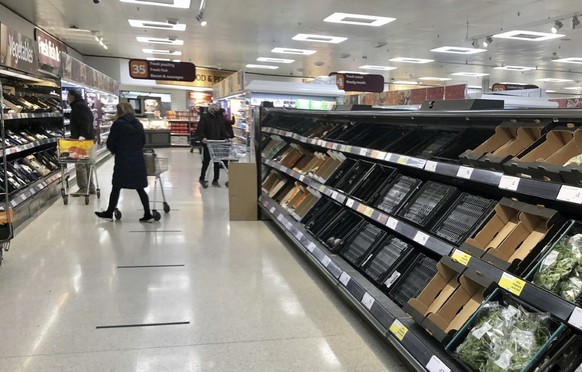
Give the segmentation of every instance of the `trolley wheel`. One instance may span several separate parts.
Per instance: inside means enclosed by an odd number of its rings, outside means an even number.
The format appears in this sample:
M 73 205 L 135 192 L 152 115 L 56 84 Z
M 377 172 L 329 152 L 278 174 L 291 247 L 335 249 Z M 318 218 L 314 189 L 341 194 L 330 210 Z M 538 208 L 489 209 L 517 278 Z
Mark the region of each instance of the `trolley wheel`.
M 85 205 L 88 205 L 90 200 L 89 196 L 85 196 Z
M 165 213 L 169 213 L 171 209 L 170 208 L 169 204 L 167 202 L 163 202 L 163 209 Z
M 100 198 L 101 194 L 100 189 L 98 189 L 97 188 L 96 193 L 97 198 Z
M 114 216 L 116 220 L 121 220 L 122 216 L 122 214 L 120 210 L 119 209 L 115 209 L 114 212 Z
M 63 197 L 63 201 L 64 205 L 68 205 L 68 195 L 64 195 Z
M 153 216 L 155 221 L 159 221 L 161 219 L 161 215 L 157 210 L 153 210 L 152 213 Z
M 64 198 L 66 195 L 66 193 L 64 188 L 61 188 L 61 196 Z

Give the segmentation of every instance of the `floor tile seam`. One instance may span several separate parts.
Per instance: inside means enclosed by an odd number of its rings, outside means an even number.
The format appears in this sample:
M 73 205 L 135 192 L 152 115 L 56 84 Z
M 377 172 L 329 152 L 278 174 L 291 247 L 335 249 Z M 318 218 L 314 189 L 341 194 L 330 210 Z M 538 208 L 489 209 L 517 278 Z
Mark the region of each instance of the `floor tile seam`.
M 0 360 L 41 357 L 64 356 L 91 354 L 95 354 L 111 352 L 140 351 L 147 350 L 170 349 L 174 349 L 188 347 L 213 346 L 258 343 L 264 343 L 284 341 L 304 340 L 325 338 L 326 339 L 339 337 L 347 335 L 345 333 L 335 334 L 315 336 L 292 337 L 274 338 L 250 340 L 232 341 L 214 342 L 192 343 L 176 345 L 166 345 L 145 347 L 129 348 L 122 348 L 68 352 L 54 353 L 45 353 L 22 355 L 4 356 L 0 356 Z

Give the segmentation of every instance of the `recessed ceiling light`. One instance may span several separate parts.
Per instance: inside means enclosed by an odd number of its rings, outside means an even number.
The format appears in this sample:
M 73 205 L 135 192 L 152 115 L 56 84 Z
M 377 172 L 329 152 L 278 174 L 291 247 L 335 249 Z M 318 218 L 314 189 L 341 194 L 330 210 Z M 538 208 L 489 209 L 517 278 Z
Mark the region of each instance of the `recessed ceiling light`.
M 285 63 L 287 64 L 295 62 L 295 60 L 291 59 L 275 58 L 265 57 L 261 57 L 256 60 L 260 62 L 281 63 Z
M 162 29 L 166 30 L 181 31 L 186 31 L 186 25 L 184 24 L 164 22 L 150 21 L 142 20 L 138 20 L 128 19 L 129 23 L 132 27 L 143 28 Z
M 185 9 L 190 8 L 191 0 L 120 0 L 121 2 L 137 4 L 149 5 L 166 7 L 183 8 Z
M 582 58 L 580 57 L 571 57 L 567 58 L 564 58 L 551 60 L 554 62 L 571 63 L 578 64 L 582 64 Z
M 369 15 L 365 15 L 345 13 L 336 12 L 330 16 L 324 19 L 325 22 L 357 25 L 368 26 L 373 26 L 377 27 L 382 26 L 397 19 L 388 17 L 382 17 Z
M 248 64 L 247 64 L 246 66 L 247 68 L 258 69 L 267 69 L 274 70 L 279 68 L 279 66 L 267 65 Z
M 390 84 L 407 85 L 418 85 L 419 83 L 415 81 L 394 81 L 389 83 L 392 83 Z
M 517 71 L 528 71 L 535 70 L 535 67 L 517 66 L 502 66 L 500 67 L 495 67 L 494 69 L 500 70 Z
M 447 46 L 443 46 L 445 47 L 441 47 L 430 50 L 433 52 L 442 53 L 463 54 L 475 54 L 484 52 L 488 51 L 486 49 L 474 48 L 457 47 Z
M 563 89 L 570 90 L 582 90 L 582 87 L 567 87 Z
M 388 71 L 398 69 L 395 67 L 387 66 L 369 65 L 364 65 L 359 67 L 360 69 L 377 70 L 384 71 Z
M 518 40 L 531 41 L 542 41 L 559 38 L 566 35 L 560 34 L 548 33 L 531 31 L 517 30 L 507 32 L 494 35 L 493 34 L 493 38 L 498 38 Z
M 465 72 L 456 72 L 458 73 L 452 73 L 451 75 L 455 76 L 459 76 L 476 77 L 480 77 L 487 76 L 490 74 L 484 73 Z
M 311 55 L 316 53 L 316 51 L 314 50 L 297 49 L 289 48 L 282 48 L 278 47 L 271 50 L 273 51 L 270 52 L 277 53 L 287 54 L 306 55 Z
M 136 37 L 136 38 L 138 42 L 147 43 L 157 44 L 176 45 L 184 45 L 184 40 L 165 38 L 158 38 L 140 37 Z
M 449 81 L 453 79 L 449 78 L 433 77 L 432 77 L 421 77 L 417 80 L 435 81 Z
M 326 43 L 338 44 L 347 40 L 347 38 L 345 37 L 340 37 L 320 35 L 310 34 L 301 34 L 301 33 L 296 35 L 291 39 L 298 41 L 306 41 Z
M 559 83 L 571 82 L 575 80 L 567 79 L 549 78 L 543 78 L 541 79 L 536 79 L 536 81 L 544 82 Z
M 143 49 L 141 50 L 145 53 L 154 54 L 161 54 L 174 55 L 178 56 L 182 55 L 182 52 L 180 51 L 165 50 L 153 49 Z
M 420 64 L 429 63 L 435 61 L 431 59 L 429 59 L 411 58 L 401 57 L 396 57 L 398 58 L 393 58 L 388 61 L 395 62 L 413 63 Z

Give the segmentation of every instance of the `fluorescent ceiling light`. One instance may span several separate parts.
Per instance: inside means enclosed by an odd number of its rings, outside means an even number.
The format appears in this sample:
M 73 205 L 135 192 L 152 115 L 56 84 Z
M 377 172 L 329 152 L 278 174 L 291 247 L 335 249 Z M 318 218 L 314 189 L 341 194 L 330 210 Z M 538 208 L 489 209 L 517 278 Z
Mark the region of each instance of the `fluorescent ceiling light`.
M 535 67 L 517 66 L 502 66 L 500 67 L 496 67 L 493 69 L 499 70 L 518 71 L 528 71 L 535 70 Z
M 417 79 L 419 80 L 434 81 L 449 81 L 453 79 L 449 78 L 433 77 L 421 77 Z
M 388 61 L 395 62 L 413 63 L 420 64 L 429 63 L 435 61 L 431 59 L 429 59 L 411 58 L 401 57 L 396 57 L 398 58 L 393 58 Z
M 122 2 L 136 4 L 150 5 L 157 6 L 167 7 L 182 8 L 186 9 L 190 8 L 191 0 L 119 0 Z
M 567 87 L 563 89 L 570 90 L 582 90 L 582 87 Z
M 342 74 L 367 74 L 369 73 L 358 71 L 347 71 L 343 70 L 341 71 L 337 71 L 337 73 Z
M 578 64 L 582 64 L 582 58 L 580 57 L 571 57 L 567 58 L 564 58 L 551 60 L 554 62 L 571 63 Z
M 484 52 L 488 51 L 486 49 L 474 48 L 457 47 L 449 46 L 443 46 L 445 47 L 441 47 L 430 50 L 433 52 L 441 53 L 462 54 L 475 54 Z
M 138 42 L 147 43 L 157 44 L 176 45 L 184 45 L 184 40 L 165 38 L 158 38 L 140 37 L 136 37 L 136 38 Z
M 161 54 L 174 55 L 178 56 L 182 55 L 182 52 L 180 51 L 165 50 L 153 49 L 143 49 L 141 50 L 145 53 L 154 54 Z
M 279 66 L 267 65 L 248 64 L 247 64 L 246 66 L 247 68 L 258 69 L 267 69 L 274 70 L 279 68 Z
M 285 63 L 287 64 L 295 62 L 295 60 L 291 59 L 275 58 L 265 57 L 261 57 L 257 59 L 258 62 L 262 62 L 279 63 Z
M 324 22 L 337 23 L 356 25 L 368 26 L 372 26 L 377 27 L 382 26 L 396 20 L 396 18 L 386 17 L 382 17 L 369 15 L 365 15 L 345 13 L 336 12 L 330 16 L 324 19 Z
M 575 80 L 567 79 L 549 78 L 544 78 L 540 79 L 536 79 L 536 81 L 543 82 L 560 83 L 571 82 Z
M 359 67 L 360 69 L 377 70 L 384 71 L 388 71 L 398 69 L 395 67 L 387 66 L 369 65 L 364 65 Z
M 419 83 L 415 81 L 394 81 L 389 83 L 392 83 L 390 84 L 407 85 L 418 85 Z
M 347 38 L 345 37 L 340 37 L 320 35 L 310 34 L 303 34 L 301 33 L 296 35 L 291 39 L 298 41 L 306 41 L 326 43 L 338 44 L 347 40 Z
M 146 60 L 151 61 L 170 61 L 170 59 L 166 58 L 157 58 L 150 57 L 146 58 Z
M 546 93 L 556 93 L 556 91 L 554 90 L 546 90 Z
M 278 47 L 271 50 L 273 51 L 270 52 L 277 53 L 287 54 L 306 55 L 311 55 L 316 53 L 316 51 L 314 50 L 297 49 L 289 48 L 282 48 Z
M 490 74 L 484 73 L 465 72 L 456 72 L 458 73 L 453 73 L 450 75 L 457 76 L 461 76 L 474 77 L 478 77 L 487 76 Z
M 186 31 L 186 25 L 184 24 L 164 22 L 141 20 L 128 19 L 129 23 L 132 27 L 143 28 L 162 29 L 166 30 L 181 31 Z
M 173 62 L 175 62 L 178 63 L 182 61 L 178 59 L 174 59 L 174 60 L 171 61 Z
M 514 40 L 535 41 L 542 41 L 559 38 L 566 35 L 560 34 L 548 33 L 531 31 L 517 30 L 507 32 L 498 34 L 491 36 L 494 38 L 510 39 Z

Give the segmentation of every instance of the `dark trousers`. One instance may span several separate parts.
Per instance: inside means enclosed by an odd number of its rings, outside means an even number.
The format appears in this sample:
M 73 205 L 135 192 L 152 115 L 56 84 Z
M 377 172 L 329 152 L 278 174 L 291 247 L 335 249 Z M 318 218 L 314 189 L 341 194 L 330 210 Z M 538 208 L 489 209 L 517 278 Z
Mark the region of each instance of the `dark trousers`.
M 117 205 L 120 195 L 121 188 L 113 186 L 110 196 L 108 208 L 106 212 L 111 213 L 116 209 Z M 136 189 L 145 212 L 143 216 L 150 216 L 151 214 L 149 203 L 149 198 L 147 194 L 144 189 Z
M 201 172 L 199 180 L 205 180 L 206 174 L 211 161 L 210 156 L 209 150 L 207 145 L 202 145 L 202 163 L 203 163 Z M 214 174 L 213 181 L 218 181 L 220 173 L 220 166 L 219 162 L 214 162 L 213 168 Z M 228 168 L 228 161 L 222 161 L 226 168 Z

